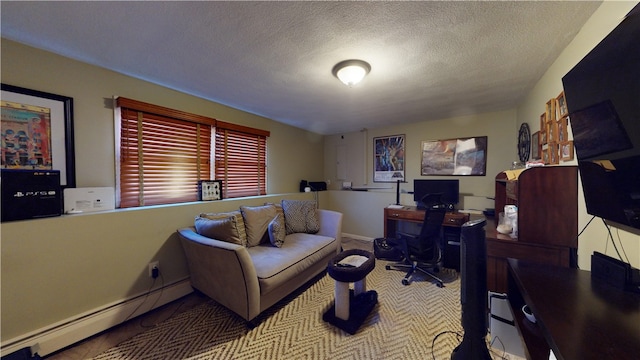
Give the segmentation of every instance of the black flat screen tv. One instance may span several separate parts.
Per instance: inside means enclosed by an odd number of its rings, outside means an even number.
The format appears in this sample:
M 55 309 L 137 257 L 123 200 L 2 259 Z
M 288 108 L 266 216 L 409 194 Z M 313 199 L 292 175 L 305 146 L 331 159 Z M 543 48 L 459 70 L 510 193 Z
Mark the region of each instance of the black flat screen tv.
M 441 194 L 440 197 L 440 201 L 445 204 L 450 208 L 454 208 L 459 201 L 459 180 L 439 179 L 414 179 L 414 200 L 418 208 L 425 208 L 430 204 L 425 204 L 424 201 L 427 195 Z
M 623 21 L 575 66 L 562 79 L 584 195 L 587 212 L 591 214 L 635 230 L 640 228 L 640 5 L 636 5 Z

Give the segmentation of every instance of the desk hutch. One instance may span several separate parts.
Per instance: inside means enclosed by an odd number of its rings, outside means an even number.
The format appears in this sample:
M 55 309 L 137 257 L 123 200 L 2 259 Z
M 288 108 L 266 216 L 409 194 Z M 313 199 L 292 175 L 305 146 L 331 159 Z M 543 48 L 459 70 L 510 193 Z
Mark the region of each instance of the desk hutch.
M 504 211 L 504 205 L 511 204 L 518 206 L 518 237 L 514 238 L 496 232 L 493 222 L 486 226 L 487 242 L 487 270 L 489 290 L 503 293 L 507 292 L 507 275 L 508 269 L 507 258 L 514 258 L 544 264 L 566 267 L 577 267 L 577 177 L 578 171 L 576 166 L 545 166 L 525 169 L 514 179 L 508 179 L 507 172 L 500 172 L 495 179 L 495 204 L 496 222 L 499 213 Z

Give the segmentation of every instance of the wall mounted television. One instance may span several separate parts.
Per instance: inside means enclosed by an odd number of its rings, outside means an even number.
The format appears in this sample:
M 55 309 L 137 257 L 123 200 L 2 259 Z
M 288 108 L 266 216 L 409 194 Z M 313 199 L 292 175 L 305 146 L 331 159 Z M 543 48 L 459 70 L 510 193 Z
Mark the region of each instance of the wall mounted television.
M 414 179 L 414 199 L 417 207 L 423 209 L 427 207 L 423 200 L 428 194 L 441 194 L 440 201 L 445 204 L 452 210 L 459 201 L 459 180 L 455 179 L 450 180 L 440 179 Z
M 636 5 L 623 21 L 574 67 L 562 79 L 566 99 L 586 205 L 588 213 L 627 227 L 634 231 L 640 228 L 640 41 L 640 5 Z

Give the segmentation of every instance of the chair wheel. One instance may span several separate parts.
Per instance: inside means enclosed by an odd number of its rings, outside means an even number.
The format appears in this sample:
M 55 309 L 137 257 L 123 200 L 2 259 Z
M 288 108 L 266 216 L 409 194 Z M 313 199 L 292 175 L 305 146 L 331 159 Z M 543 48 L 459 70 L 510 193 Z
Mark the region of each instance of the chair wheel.
M 391 267 L 388 265 L 386 265 L 385 268 L 387 270 L 391 270 Z
M 445 286 L 441 283 L 439 282 L 435 284 L 438 286 L 436 287 L 442 288 Z
M 409 281 L 407 279 L 403 279 L 402 282 L 402 284 L 406 286 L 409 285 Z

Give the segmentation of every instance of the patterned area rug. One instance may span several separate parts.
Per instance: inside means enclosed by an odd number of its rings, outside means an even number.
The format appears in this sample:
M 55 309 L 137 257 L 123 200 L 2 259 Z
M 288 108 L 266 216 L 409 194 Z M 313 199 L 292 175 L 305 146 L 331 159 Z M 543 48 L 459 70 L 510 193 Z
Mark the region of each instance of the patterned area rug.
M 333 304 L 334 280 L 324 274 L 303 288 L 286 298 L 259 317 L 260 323 L 253 329 L 248 329 L 245 321 L 212 300 L 167 320 L 157 326 L 114 347 L 94 358 L 98 360 L 127 359 L 313 359 L 449 359 L 453 350 L 461 340 L 454 332 L 462 333 L 460 322 L 460 281 L 455 272 L 444 270 L 439 274 L 445 283 L 445 288 L 439 288 L 424 276 L 416 275 L 408 287 L 401 284 L 402 272 L 385 270 L 386 261 L 376 260 L 376 267 L 367 277 L 367 289 L 378 291 L 378 303 L 357 332 L 352 336 L 322 320 L 322 313 Z

